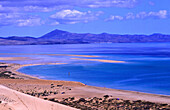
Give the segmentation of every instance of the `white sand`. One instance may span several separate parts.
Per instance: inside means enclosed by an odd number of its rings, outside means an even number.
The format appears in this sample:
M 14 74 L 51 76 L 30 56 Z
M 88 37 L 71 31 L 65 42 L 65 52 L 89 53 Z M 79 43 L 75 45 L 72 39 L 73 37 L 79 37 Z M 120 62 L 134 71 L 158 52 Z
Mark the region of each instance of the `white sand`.
M 0 105 L 0 110 L 78 110 L 74 108 L 73 108 L 60 104 L 48 101 L 34 97 L 24 94 L 8 88 L 4 86 L 0 85 L 0 101 L 2 101 L 2 103 Z

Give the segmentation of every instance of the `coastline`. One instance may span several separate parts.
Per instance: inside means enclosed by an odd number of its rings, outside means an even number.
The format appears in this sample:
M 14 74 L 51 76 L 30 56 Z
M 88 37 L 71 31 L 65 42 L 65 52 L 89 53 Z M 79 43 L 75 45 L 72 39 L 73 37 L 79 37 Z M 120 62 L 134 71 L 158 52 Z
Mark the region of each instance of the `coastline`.
M 72 81 L 58 80 L 50 80 L 53 81 L 62 81 L 69 82 L 80 83 L 84 86 L 85 85 L 90 87 L 94 87 L 95 89 L 95 87 L 100 88 L 109 89 L 113 90 L 111 89 L 115 90 L 127 92 L 132 92 L 146 94 L 155 95 L 164 96 L 168 96 L 169 98 L 170 95 L 162 94 L 153 93 L 138 91 L 131 90 L 117 89 L 104 87 L 96 86 L 87 85 L 81 82 L 76 81 Z M 47 81 L 50 79 L 42 79 L 35 76 L 28 75 L 24 73 L 19 72 L 18 70 L 24 67 L 30 66 L 45 65 L 55 65 L 66 64 L 68 63 L 39 63 L 37 64 L 25 64 L 21 65 L 15 70 L 12 72 L 16 72 L 24 76 L 26 76 L 30 78 L 31 79 L 45 80 Z M 121 62 L 120 60 L 120 63 L 124 63 L 126 62 Z
M 12 72 L 16 74 L 11 77 L 15 76 L 15 79 L 0 79 L 0 85 L 2 85 L 11 89 L 14 90 L 21 92 L 25 94 L 31 95 L 38 98 L 47 100 L 59 103 L 66 105 L 70 103 L 75 103 L 73 102 L 68 102 L 68 103 L 64 102 L 67 98 L 67 100 L 72 97 L 76 100 L 84 99 L 89 100 L 94 97 L 100 98 L 104 100 L 102 96 L 109 96 L 114 99 L 116 98 L 116 100 L 118 99 L 121 101 L 129 101 L 132 103 L 136 103 L 137 101 L 141 101 L 141 103 L 155 103 L 159 105 L 159 104 L 166 105 L 165 107 L 170 107 L 170 96 L 166 95 L 162 95 L 146 93 L 124 90 L 112 89 L 108 88 L 98 87 L 86 85 L 80 82 L 72 81 L 67 81 L 51 80 L 47 80 L 39 79 L 39 78 L 24 74 L 25 73 L 18 72 L 18 68 L 19 69 L 26 66 L 43 65 L 53 65 L 64 64 L 62 63 L 50 63 L 30 64 L 21 65 L 19 64 L 12 64 L 7 63 L 3 64 L 0 64 L 0 66 L 4 65 L 8 65 L 7 70 Z M 77 108 L 77 106 L 70 106 L 73 107 Z M 41 95 L 39 97 L 38 93 L 39 94 Z M 1 99 L 1 94 L 0 97 Z
M 129 93 L 131 94 L 132 92 L 132 94 L 145 95 L 151 96 L 164 97 L 170 98 L 170 96 L 168 95 L 155 94 L 142 92 L 135 91 L 125 90 L 114 89 L 102 87 L 91 86 L 84 84 L 80 82 L 72 81 L 68 81 L 52 80 L 48 80 L 40 79 L 36 77 L 31 76 L 24 73 L 19 72 L 18 70 L 23 67 L 29 66 L 42 65 L 54 65 L 63 64 L 67 64 L 65 63 L 41 63 L 37 64 L 27 64 L 21 65 L 17 64 L 16 68 L 14 64 L 14 68 L 10 70 L 13 72 L 17 74 L 18 75 L 24 76 L 22 77 L 25 81 L 25 77 L 28 81 L 28 79 L 34 80 L 45 81 L 49 82 L 47 81 L 58 82 L 66 82 L 81 85 L 79 86 L 83 86 L 87 88 L 91 88 L 95 89 L 93 88 L 100 90 L 107 90 L 116 92 Z M 165 102 L 167 101 L 164 102 L 165 101 L 161 102 L 162 103 L 166 103 L 170 104 L 170 99 L 169 101 Z M 155 101 L 155 99 L 151 101 L 159 102 L 161 101 Z M 133 100 L 137 100 L 138 99 L 132 98 Z M 126 97 L 122 96 L 124 97 L 122 98 L 128 98 Z
M 66 64 L 68 63 L 39 63 L 37 64 L 22 64 L 24 65 L 16 64 L 12 64 L 12 66 L 9 70 L 14 73 L 16 73 L 16 75 L 18 75 L 21 79 L 26 80 L 38 80 L 49 81 L 49 80 L 40 79 L 40 78 L 29 75 L 28 75 L 24 73 L 19 72 L 18 70 L 24 67 L 30 66 L 43 65 L 55 65 Z M 86 84 L 80 83 L 82 82 L 70 81 L 65 81 L 55 80 L 51 80 L 51 81 L 64 82 L 75 83 L 83 86 Z

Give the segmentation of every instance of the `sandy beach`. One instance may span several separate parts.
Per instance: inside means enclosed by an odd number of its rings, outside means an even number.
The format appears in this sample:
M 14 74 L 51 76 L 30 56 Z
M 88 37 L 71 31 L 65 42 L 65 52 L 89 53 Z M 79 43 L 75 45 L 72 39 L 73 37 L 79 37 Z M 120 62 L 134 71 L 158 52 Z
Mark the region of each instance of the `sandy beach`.
M 17 98 L 12 95 L 8 96 L 8 93 L 4 92 L 6 88 L 9 92 L 10 92 L 14 91 L 22 97 L 24 96 L 24 100 L 28 100 L 27 104 L 28 105 L 26 106 L 31 108 L 29 110 L 34 110 L 33 106 L 34 107 L 37 106 L 41 103 L 46 103 L 50 105 L 55 103 L 56 104 L 52 106 L 54 106 L 58 107 L 59 106 L 64 110 L 65 106 L 61 106 L 57 104 L 59 103 L 64 104 L 66 105 L 77 108 L 82 109 L 83 107 L 87 109 L 96 109 L 96 106 L 92 105 L 91 106 L 92 102 L 87 105 L 79 100 L 84 100 L 88 102 L 88 100 L 92 100 L 93 101 L 95 97 L 104 101 L 105 100 L 108 104 L 110 100 L 117 101 L 117 97 L 120 101 L 124 102 L 129 101 L 131 102 L 131 106 L 127 106 L 132 108 L 136 106 L 136 103 L 141 105 L 140 103 L 144 105 L 143 107 L 150 102 L 157 104 L 153 107 L 165 108 L 169 109 L 170 107 L 168 104 L 170 104 L 170 96 L 144 93 L 132 91 L 119 90 L 99 87 L 89 86 L 79 82 L 66 81 L 62 81 L 44 80 L 21 73 L 17 71 L 20 68 L 26 66 L 41 65 L 45 65 L 49 64 L 54 65 L 54 64 L 58 65 L 63 63 L 53 63 L 31 64 L 27 64 L 23 65 L 17 64 L 1 63 L 0 66 L 1 71 L 0 84 L 2 89 L 0 89 L 2 91 L 1 95 L 11 98 L 14 100 Z M 14 105 L 16 104 L 12 104 L 9 102 L 5 102 L 5 107 L 10 108 L 10 106 L 12 110 L 20 110 L 16 107 L 20 107 L 25 105 L 24 104 L 17 101 L 15 102 L 18 102 L 19 106 Z M 37 101 L 35 105 L 31 105 L 32 101 L 29 101 L 33 99 Z M 99 109 L 104 110 L 104 105 L 101 105 Z M 106 95 L 110 98 L 106 100 L 103 96 L 107 96 Z M 0 107 L 4 107 L 4 103 L 3 102 L 0 106 Z M 47 109 L 43 107 L 44 108 L 40 110 L 47 110 Z M 134 101 L 138 101 L 142 101 L 139 103 Z M 74 101 L 67 101 L 69 100 L 73 100 L 74 98 Z M 26 108 L 25 108 L 21 110 L 27 110 Z M 0 101 L 4 101 L 1 99 L 0 97 Z M 73 108 L 67 108 L 68 109 L 66 110 L 71 109 Z M 116 103 L 120 104 L 121 103 L 116 102 Z M 107 106 L 110 107 L 114 107 L 112 106 Z

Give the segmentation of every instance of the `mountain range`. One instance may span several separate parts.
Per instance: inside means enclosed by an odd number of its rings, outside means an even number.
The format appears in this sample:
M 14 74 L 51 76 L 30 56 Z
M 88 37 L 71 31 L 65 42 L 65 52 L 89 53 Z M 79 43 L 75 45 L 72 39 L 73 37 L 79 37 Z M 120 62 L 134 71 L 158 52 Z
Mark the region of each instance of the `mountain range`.
M 46 34 L 42 36 L 37 38 L 33 37 L 26 36 L 26 37 L 13 36 L 9 37 L 0 37 L 0 45 L 40 45 L 59 44 L 74 44 L 91 43 L 135 43 L 160 42 L 170 42 L 170 35 L 160 34 L 159 33 L 150 35 L 125 35 L 113 34 L 103 33 L 99 34 L 83 33 L 85 34 L 71 33 L 69 32 L 56 29 L 56 30 L 53 31 Z

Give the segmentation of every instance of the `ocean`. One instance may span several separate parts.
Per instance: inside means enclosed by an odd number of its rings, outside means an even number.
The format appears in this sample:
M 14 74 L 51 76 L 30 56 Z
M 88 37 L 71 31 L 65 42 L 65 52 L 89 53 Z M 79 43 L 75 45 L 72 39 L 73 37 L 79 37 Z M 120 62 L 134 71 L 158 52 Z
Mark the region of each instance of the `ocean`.
M 29 57 L 31 60 L 2 61 L 4 62 L 24 64 L 37 63 L 46 63 L 51 62 L 64 63 L 66 64 L 52 65 L 41 65 L 24 67 L 18 70 L 21 72 L 44 79 L 55 80 L 77 81 L 88 85 L 95 86 L 111 88 L 116 89 L 136 91 L 150 93 L 159 94 L 170 95 L 170 43 L 110 43 L 105 44 L 70 44 L 48 45 L 34 45 L 12 46 L 0 46 L 0 57 Z M 114 62 L 116 61 L 123 61 L 121 62 Z

